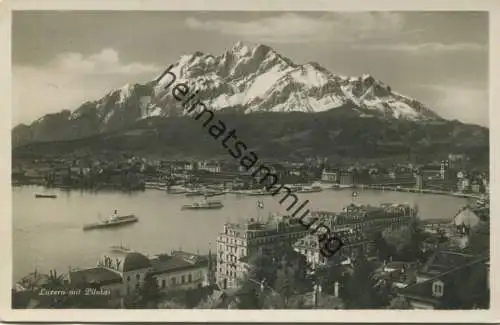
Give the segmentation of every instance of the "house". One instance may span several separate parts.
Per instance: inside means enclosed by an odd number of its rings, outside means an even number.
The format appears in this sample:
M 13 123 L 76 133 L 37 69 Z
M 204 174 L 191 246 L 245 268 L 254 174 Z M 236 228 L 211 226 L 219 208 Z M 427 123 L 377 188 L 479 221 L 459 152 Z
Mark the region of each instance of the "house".
M 399 291 L 399 296 L 403 297 L 408 302 L 412 309 L 461 309 L 488 308 L 489 304 L 489 257 L 485 256 L 464 256 L 441 260 L 439 267 L 435 267 L 436 260 L 436 256 L 431 258 L 431 263 L 425 267 L 430 271 L 432 270 L 435 274 L 419 280 L 413 285 L 407 287 Z M 448 252 L 443 252 L 441 257 L 451 254 Z M 447 264 L 443 266 L 443 261 Z
M 338 171 L 334 170 L 323 169 L 321 177 L 321 180 L 324 182 L 332 182 L 337 183 L 339 180 L 339 175 Z
M 434 252 L 429 258 L 424 265 L 419 268 L 417 274 L 417 283 L 424 282 L 438 275 L 446 272 L 452 269 L 459 267 L 468 263 L 475 259 L 475 255 L 466 254 L 459 251 L 442 249 Z
M 285 302 L 282 296 L 275 292 L 271 292 L 267 295 L 265 303 L 267 309 L 286 309 L 290 308 L 311 309 L 345 309 L 345 304 L 341 298 L 339 298 L 339 283 L 337 282 L 335 286 L 335 294 L 328 294 L 322 291 L 321 286 L 315 285 L 312 291 L 293 295 Z
M 442 179 L 442 169 L 440 165 L 439 166 L 435 165 L 428 165 L 420 168 L 419 173 L 423 176 L 424 180 Z
M 97 265 L 98 269 L 102 268 L 113 272 L 119 276 L 122 280 L 119 286 L 119 294 L 123 296 L 134 293 L 140 286 L 146 275 L 150 270 L 151 266 L 151 262 L 149 258 L 143 254 L 128 249 L 120 246 L 121 247 L 112 247 L 109 252 L 102 255 L 99 260 Z M 109 275 L 102 273 L 100 276 L 104 277 Z M 113 289 L 118 289 L 113 286 Z
M 321 247 L 318 235 L 308 234 L 294 243 L 293 247 L 295 251 L 305 256 L 308 263 L 313 270 L 318 266 L 326 263 L 327 261 L 326 257 L 321 252 Z
M 484 191 L 482 185 L 477 181 L 475 180 L 471 182 L 470 189 L 471 187 L 471 192 L 476 193 L 480 193 Z
M 457 188 L 459 192 L 465 192 L 469 191 L 471 183 L 469 178 L 465 177 L 462 177 L 461 179 L 460 177 L 457 183 Z
M 454 217 L 453 220 L 453 224 L 458 227 L 463 226 L 470 228 L 472 228 L 478 225 L 481 220 L 477 214 L 470 208 L 469 207 L 465 207 L 461 209 L 460 209 Z
M 431 252 L 436 250 L 442 242 L 446 240 L 447 239 L 443 236 L 445 235 L 440 235 L 436 234 L 431 235 L 422 242 L 421 246 L 422 252 Z
M 305 256 L 312 269 L 325 264 L 330 261 L 341 262 L 359 254 L 370 255 L 373 251 L 373 243 L 362 231 L 349 228 L 343 229 L 336 229 L 333 234 L 342 241 L 342 246 L 339 251 L 334 254 L 331 258 L 326 257 L 322 251 L 323 246 L 319 241 L 319 236 L 311 234 L 309 234 L 301 238 L 292 245 L 295 251 Z
M 160 290 L 165 291 L 171 289 L 189 289 L 203 287 L 214 282 L 214 274 L 210 273 L 212 260 L 211 255 L 203 256 L 180 251 L 175 251 L 168 255 L 164 254 L 158 255 L 151 258 L 141 253 L 133 251 L 123 247 L 112 247 L 110 251 L 101 256 L 96 267 L 88 269 L 70 272 L 70 283 L 81 286 L 85 284 L 92 285 L 97 285 L 104 290 L 109 290 L 111 297 L 126 296 L 135 292 L 142 284 L 147 274 L 153 275 L 157 282 Z
M 169 163 L 168 164 L 173 172 L 179 172 L 192 171 L 194 168 L 194 164 L 188 161 L 174 161 Z
M 217 238 L 217 283 L 221 289 L 225 289 L 238 287 L 241 276 L 246 272 L 247 262 L 242 258 L 246 256 L 251 256 L 260 251 L 266 251 L 271 252 L 282 247 L 282 245 L 291 245 L 307 233 L 307 229 L 295 219 L 289 216 L 281 215 L 270 215 L 266 221 L 259 221 L 252 219 L 245 222 L 231 223 L 225 223 L 222 231 Z
M 156 278 L 159 287 L 161 291 L 192 289 L 204 287 L 211 285 L 215 282 L 215 275 L 212 266 L 214 262 L 210 252 L 208 256 L 202 256 L 181 251 L 175 251 L 168 255 L 166 254 L 154 256 L 152 260 L 151 273 Z
M 340 185 L 349 186 L 353 185 L 354 183 L 354 172 L 351 170 L 341 170 L 339 174 L 339 181 Z
M 36 291 L 46 285 L 50 282 L 50 275 L 41 273 L 36 270 L 35 271 L 22 278 L 19 282 L 16 283 L 15 288 L 16 291 L 32 291 L 30 290 Z
M 110 299 L 122 297 L 123 280 L 121 276 L 116 272 L 115 272 L 103 267 L 96 267 L 88 269 L 75 271 L 70 271 L 69 276 L 70 283 L 72 287 L 81 288 L 87 288 L 94 285 L 99 288 L 103 291 L 109 292 Z
M 198 170 L 202 170 L 207 171 L 213 173 L 220 173 L 221 171 L 221 166 L 219 163 L 215 163 L 202 161 L 198 163 Z

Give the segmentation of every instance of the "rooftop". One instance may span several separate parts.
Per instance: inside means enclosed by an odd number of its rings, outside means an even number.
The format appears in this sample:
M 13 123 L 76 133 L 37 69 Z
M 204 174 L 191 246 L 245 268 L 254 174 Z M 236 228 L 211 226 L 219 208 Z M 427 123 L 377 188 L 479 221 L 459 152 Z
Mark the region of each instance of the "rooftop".
M 277 214 L 270 214 L 267 220 L 256 220 L 252 218 L 248 219 L 247 222 L 233 223 L 226 223 L 225 226 L 227 229 L 233 231 L 235 236 L 239 236 L 245 233 L 255 231 L 255 232 L 266 231 L 276 231 L 280 227 L 294 227 L 299 225 L 303 228 L 297 220 L 290 216 Z
M 486 264 L 489 260 L 489 257 L 482 256 L 484 257 L 477 257 L 473 258 L 466 263 L 456 267 L 448 269 L 448 271 L 440 273 L 430 279 L 423 282 L 412 285 L 402 290 L 400 293 L 404 296 L 410 297 L 434 303 L 439 303 L 440 299 L 439 297 L 435 297 L 433 293 L 433 286 L 436 281 L 446 282 L 447 280 L 452 278 L 457 272 L 477 266 L 482 264 L 487 268 Z
M 36 271 L 35 271 L 22 278 L 18 283 L 23 289 L 27 289 L 36 288 L 43 286 L 49 283 L 50 279 L 48 275 L 40 273 Z
M 344 245 L 348 245 L 352 243 L 357 243 L 369 240 L 365 233 L 359 230 L 356 230 L 349 228 L 334 232 L 335 236 L 341 239 Z M 293 246 L 296 248 L 319 249 L 319 236 L 314 234 L 308 234 L 297 241 Z
M 384 203 L 379 206 L 363 205 L 351 204 L 347 206 L 340 212 L 324 211 L 315 211 L 311 214 L 321 219 L 336 223 L 337 224 L 345 224 L 357 222 L 357 221 L 367 219 L 382 219 L 410 215 L 412 208 L 407 204 L 396 204 Z
M 124 247 L 118 246 L 112 246 L 108 253 L 104 254 L 101 257 L 98 266 L 113 269 L 119 272 L 127 272 L 142 269 L 148 269 L 151 265 L 149 258 L 143 254 L 136 252 Z
M 464 224 L 464 225 L 473 227 L 477 225 L 480 221 L 481 220 L 477 214 L 473 210 L 468 207 L 463 207 L 465 208 L 460 209 L 454 217 L 454 224 L 458 226 Z
M 450 250 L 438 250 L 430 257 L 421 269 L 420 272 L 429 273 L 441 273 L 446 272 L 454 268 L 459 267 L 477 259 L 477 256 L 472 255 Z
M 114 272 L 102 267 L 97 267 L 95 268 L 81 270 L 70 272 L 70 282 L 73 284 L 83 284 L 94 283 L 101 284 L 122 283 L 122 277 L 118 273 Z
M 189 269 L 194 269 L 204 267 L 208 267 L 209 261 L 209 256 L 198 255 L 181 251 L 173 251 L 170 255 L 166 254 L 158 255 L 151 259 L 152 271 L 153 274 L 158 274 Z

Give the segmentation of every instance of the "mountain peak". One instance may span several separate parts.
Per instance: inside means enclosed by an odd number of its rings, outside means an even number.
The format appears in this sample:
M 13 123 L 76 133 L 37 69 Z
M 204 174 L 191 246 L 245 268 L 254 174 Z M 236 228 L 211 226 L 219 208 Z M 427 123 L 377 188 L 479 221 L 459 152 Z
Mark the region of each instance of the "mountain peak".
M 414 99 L 399 94 L 383 83 L 367 73 L 356 77 L 350 77 L 337 75 L 315 62 L 296 64 L 267 45 L 259 44 L 251 46 L 239 41 L 219 56 L 198 52 L 182 55 L 170 71 L 175 74 L 177 82 L 189 82 L 197 92 L 197 98 L 214 111 L 235 111 L 244 113 L 263 112 L 300 112 L 315 113 L 329 110 L 342 109 L 347 107 L 360 116 L 377 116 L 389 119 L 403 119 L 417 121 L 442 120 L 439 116 Z M 99 100 L 82 105 L 71 114 L 61 113 L 40 119 L 35 123 L 53 125 L 46 121 L 68 122 L 71 127 L 77 125 L 81 133 L 107 131 L 122 127 L 153 116 L 164 117 L 182 115 L 184 110 L 180 103 L 163 87 L 170 83 L 170 75 L 144 84 L 128 84 L 112 91 Z
M 231 52 L 239 56 L 245 56 L 251 53 L 252 52 L 250 46 L 247 45 L 240 41 L 239 41 L 232 47 Z
M 367 73 L 366 73 L 361 76 L 362 81 L 366 83 L 370 83 L 371 84 L 376 82 L 376 80 L 371 74 Z

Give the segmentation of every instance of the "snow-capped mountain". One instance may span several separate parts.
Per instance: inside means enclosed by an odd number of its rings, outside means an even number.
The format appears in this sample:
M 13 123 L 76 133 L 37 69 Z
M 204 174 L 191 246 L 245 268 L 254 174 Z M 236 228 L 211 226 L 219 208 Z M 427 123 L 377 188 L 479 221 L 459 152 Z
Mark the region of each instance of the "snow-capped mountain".
M 237 109 L 245 113 L 270 111 L 275 112 L 319 112 L 340 107 L 350 101 L 358 106 L 360 114 L 381 115 L 388 117 L 415 120 L 440 119 L 436 114 L 415 100 L 393 92 L 390 87 L 368 75 L 357 77 L 348 77 L 336 75 L 316 63 L 310 63 L 299 65 L 282 56 L 266 45 L 251 47 L 240 42 L 219 57 L 199 52 L 184 56 L 176 63 L 171 71 L 178 77 L 177 82 L 185 81 L 199 92 L 199 96 L 212 110 Z M 161 89 L 171 80 L 171 76 L 166 76 L 155 85 L 154 93 L 159 100 L 153 103 L 162 108 L 153 112 L 169 115 L 182 112 L 182 108 Z M 163 106 L 177 107 L 168 111 Z
M 389 86 L 367 74 L 359 77 L 347 77 L 334 74 L 316 63 L 297 64 L 265 45 L 249 46 L 239 42 L 219 56 L 200 52 L 182 56 L 173 66 L 171 70 L 177 77 L 176 83 L 185 81 L 190 86 L 191 92 L 198 91 L 197 98 L 214 111 L 234 111 L 248 114 L 256 112 L 289 112 L 296 111 L 314 113 L 342 107 L 348 104 L 360 116 L 377 116 L 418 121 L 437 120 L 441 118 L 416 100 L 396 93 Z M 154 80 L 144 85 L 129 84 L 110 92 L 99 100 L 85 103 L 72 112 L 68 111 L 47 115 L 34 122 L 29 126 L 21 125 L 15 128 L 13 132 L 14 143 L 18 139 L 57 140 L 85 136 L 126 126 L 139 120 L 154 116 L 174 116 L 183 114 L 183 107 L 171 94 L 171 89 L 164 89 L 171 77 L 165 76 L 158 81 Z

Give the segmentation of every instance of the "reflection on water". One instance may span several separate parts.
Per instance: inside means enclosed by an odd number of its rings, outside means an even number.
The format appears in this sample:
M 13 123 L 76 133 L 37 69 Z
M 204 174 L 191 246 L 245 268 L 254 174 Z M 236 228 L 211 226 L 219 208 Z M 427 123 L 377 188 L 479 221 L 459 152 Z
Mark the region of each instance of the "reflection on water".
M 98 256 L 110 246 L 122 244 L 136 250 L 152 254 L 171 251 L 179 248 L 194 252 L 206 253 L 211 242 L 214 249 L 217 235 L 226 221 L 239 221 L 249 217 L 257 218 L 257 212 L 263 217 L 272 212 L 286 212 L 274 197 L 247 197 L 232 195 L 219 196 L 215 199 L 223 201 L 224 208 L 217 210 L 181 210 L 182 206 L 200 198 L 189 198 L 182 195 L 169 195 L 162 191 L 150 190 L 136 193 L 68 191 L 54 190 L 49 192 L 57 194 L 57 199 L 34 199 L 34 193 L 45 191 L 40 187 L 15 187 L 13 191 L 13 231 L 14 279 L 16 280 L 36 268 L 43 271 L 53 268 L 65 272 L 70 267 L 85 267 L 94 266 Z M 421 218 L 443 218 L 450 217 L 467 201 L 459 198 L 436 195 L 427 195 L 397 192 L 367 191 L 358 191 L 357 203 L 368 204 L 376 204 L 384 202 L 418 204 Z M 300 194 L 301 200 L 309 199 L 312 210 L 324 210 L 337 211 L 353 200 L 351 191 L 325 191 L 317 193 Z M 83 224 L 94 222 L 111 214 L 115 208 L 121 214 L 134 214 L 140 218 L 139 222 L 118 228 L 96 230 L 83 232 L 82 228 Z M 259 211 L 256 205 L 257 200 L 264 200 L 264 209 Z

